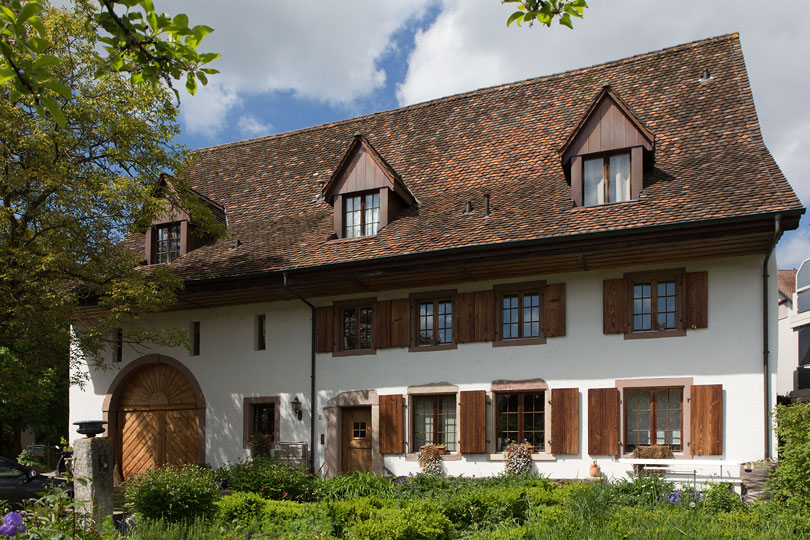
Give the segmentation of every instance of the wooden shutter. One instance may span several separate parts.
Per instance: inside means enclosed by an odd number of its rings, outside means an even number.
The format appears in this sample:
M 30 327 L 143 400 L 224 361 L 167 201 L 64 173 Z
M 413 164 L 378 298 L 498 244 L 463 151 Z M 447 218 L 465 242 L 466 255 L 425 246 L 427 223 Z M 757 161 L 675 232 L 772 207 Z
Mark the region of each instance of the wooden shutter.
M 544 293 L 544 309 L 545 331 L 545 337 L 556 337 L 565 336 L 566 326 L 565 283 L 546 285 Z
M 616 388 L 588 389 L 588 454 L 593 455 L 618 455 L 619 431 L 619 393 Z
M 406 298 L 404 299 L 391 300 L 391 347 L 406 347 L 410 346 L 410 300 Z
M 631 200 L 638 200 L 643 187 L 643 149 L 640 145 L 631 149 L 631 164 L 630 187 Z
M 333 310 L 332 306 L 317 307 L 315 315 L 316 319 L 316 353 L 333 352 Z
M 475 341 L 475 293 L 470 292 L 466 293 L 460 293 L 455 296 L 455 311 L 454 316 L 457 322 L 457 332 L 456 341 L 459 343 L 467 343 Z
M 391 300 L 375 302 L 374 307 L 373 335 L 374 341 L 374 349 L 391 348 L 391 335 L 392 331 L 391 318 Z
M 629 331 L 628 320 L 628 287 L 627 280 L 623 279 L 609 279 L 603 281 L 603 333 L 608 334 L 625 333 Z
M 707 280 L 707 272 L 695 272 L 691 273 L 686 273 L 684 282 L 686 306 L 685 321 L 687 329 L 696 328 L 707 328 L 707 307 L 708 301 Z
M 460 408 L 461 412 L 460 417 L 460 445 L 461 453 L 466 454 L 481 454 L 486 453 L 486 392 L 482 390 L 478 391 L 464 391 L 460 392 Z
M 575 156 L 571 161 L 571 190 L 572 196 L 575 206 L 582 207 L 584 198 L 583 195 L 583 161 L 581 156 Z
M 579 450 L 579 393 L 578 388 L 566 388 L 562 389 L 552 389 L 551 394 L 552 423 L 551 452 L 557 454 L 577 454 Z
M 723 400 L 722 385 L 697 385 L 691 387 L 691 455 L 722 455 L 723 411 Z
M 380 433 L 379 446 L 381 454 L 398 454 L 403 453 L 404 442 L 403 433 L 403 396 L 400 394 L 384 395 L 379 397 L 379 429 Z
M 494 293 L 492 290 L 475 292 L 475 341 L 494 341 L 495 318 L 494 313 Z

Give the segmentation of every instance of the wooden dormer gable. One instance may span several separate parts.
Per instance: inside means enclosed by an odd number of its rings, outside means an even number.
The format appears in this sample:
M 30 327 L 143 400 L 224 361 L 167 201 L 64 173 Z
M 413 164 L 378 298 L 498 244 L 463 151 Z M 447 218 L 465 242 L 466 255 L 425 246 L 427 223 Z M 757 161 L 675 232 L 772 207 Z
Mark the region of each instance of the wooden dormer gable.
M 596 97 L 580 121 L 571 133 L 560 150 L 563 163 L 567 164 L 573 156 L 607 152 L 639 146 L 650 152 L 654 146 L 654 136 L 635 115 L 617 94 L 608 86 L 604 86 Z
M 362 134 L 356 134 L 338 166 L 333 174 L 323 187 L 324 200 L 335 207 L 335 234 L 340 238 L 344 237 L 344 202 L 346 198 L 378 193 L 380 205 L 379 209 L 380 229 L 392 221 L 401 210 L 417 203 L 416 199 L 396 172 Z
M 610 87 L 606 85 L 597 95 L 579 122 L 572 131 L 559 151 L 563 166 L 570 175 L 572 199 L 576 206 L 589 206 L 638 199 L 643 188 L 643 181 L 645 154 L 651 154 L 654 148 L 654 136 Z M 623 157 L 628 176 L 623 175 L 625 188 L 613 192 L 610 183 L 614 181 L 611 177 L 609 161 Z M 588 182 L 593 179 L 593 164 L 595 159 L 604 160 L 604 180 L 597 189 L 604 190 L 604 194 L 595 194 L 593 184 Z M 591 165 L 587 173 L 583 170 L 584 165 Z

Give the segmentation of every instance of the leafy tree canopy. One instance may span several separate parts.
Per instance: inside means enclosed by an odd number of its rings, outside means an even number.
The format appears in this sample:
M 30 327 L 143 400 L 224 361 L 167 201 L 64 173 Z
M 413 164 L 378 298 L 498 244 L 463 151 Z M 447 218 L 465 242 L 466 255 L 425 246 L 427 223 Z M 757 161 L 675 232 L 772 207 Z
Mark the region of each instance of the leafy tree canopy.
M 531 26 L 536 22 L 549 27 L 556 18 L 560 24 L 573 29 L 572 17 L 582 18 L 584 9 L 588 7 L 585 0 L 502 0 L 502 3 L 518 3 L 518 8 L 507 20 L 507 26 L 514 22 L 519 26 L 525 22 Z
M 145 341 L 176 344 L 185 341 L 181 331 L 150 328 L 142 315 L 170 306 L 183 282 L 164 267 L 139 267 L 143 256 L 127 250 L 121 240 L 128 234 L 142 235 L 153 220 L 175 207 L 185 209 L 210 236 L 223 232 L 183 178 L 189 152 L 171 141 L 178 132 L 176 98 L 164 82 L 178 70 L 189 69 L 198 77 L 194 63 L 180 65 L 161 58 L 200 41 L 164 42 L 168 49 L 152 40 L 144 49 L 110 46 L 107 57 L 98 53 L 100 43 L 109 45 L 109 38 L 99 32 L 113 12 L 94 9 L 90 2 L 78 0 L 71 8 L 56 9 L 39 2 L 6 2 L 1 12 L 35 31 L 27 34 L 7 21 L 0 45 L 5 61 L 0 70 L 15 65 L 29 66 L 0 83 L 0 380 L 0 435 L 36 422 L 30 404 L 48 409 L 47 398 L 62 393 L 57 402 L 66 404 L 67 356 L 72 343 L 81 342 L 81 351 L 98 361 L 115 328 L 126 327 L 125 340 L 134 346 Z M 81 305 L 90 303 L 105 309 L 83 319 Z M 142 35 L 153 23 L 146 22 L 131 35 Z M 151 7 L 151 2 L 118 2 L 118 4 Z M 75 322 L 71 335 L 69 321 Z

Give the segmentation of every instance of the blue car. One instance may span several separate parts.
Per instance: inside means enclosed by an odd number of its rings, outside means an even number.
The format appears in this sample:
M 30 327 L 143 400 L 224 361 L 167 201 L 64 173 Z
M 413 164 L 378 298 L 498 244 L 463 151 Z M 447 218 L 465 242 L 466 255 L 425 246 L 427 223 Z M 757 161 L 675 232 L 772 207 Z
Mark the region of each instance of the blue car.
M 23 500 L 38 497 L 54 485 L 67 486 L 66 480 L 59 478 L 53 478 L 39 474 L 35 471 L 7 458 L 0 457 L 0 501 L 8 502 L 13 506 L 19 506 Z

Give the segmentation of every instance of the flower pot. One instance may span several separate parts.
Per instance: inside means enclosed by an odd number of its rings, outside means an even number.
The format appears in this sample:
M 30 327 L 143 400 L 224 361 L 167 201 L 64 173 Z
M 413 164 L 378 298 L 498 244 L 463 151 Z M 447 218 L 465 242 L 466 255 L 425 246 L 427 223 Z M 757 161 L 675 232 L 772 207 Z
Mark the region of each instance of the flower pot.
M 435 447 L 439 455 L 446 455 L 447 451 L 447 449 L 446 445 L 442 445 L 442 446 L 437 445 L 433 447 Z M 424 450 L 428 445 L 423 445 L 425 446 L 420 446 L 420 451 L 424 451 Z
M 590 476 L 596 478 L 601 477 L 601 470 L 599 466 L 599 464 L 598 466 L 595 460 L 592 465 L 590 467 Z
M 533 445 L 526 445 L 530 452 L 532 454 L 536 453 L 536 447 Z

